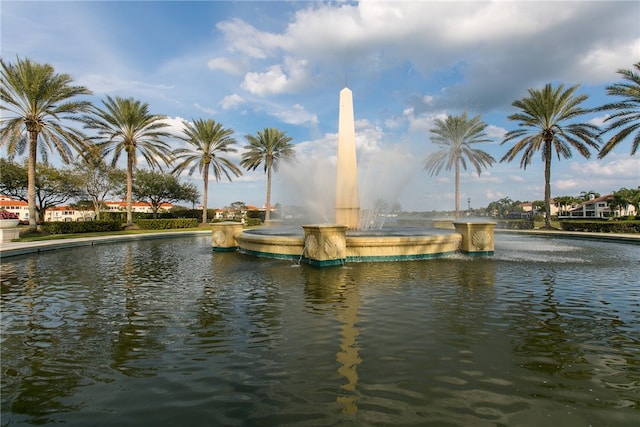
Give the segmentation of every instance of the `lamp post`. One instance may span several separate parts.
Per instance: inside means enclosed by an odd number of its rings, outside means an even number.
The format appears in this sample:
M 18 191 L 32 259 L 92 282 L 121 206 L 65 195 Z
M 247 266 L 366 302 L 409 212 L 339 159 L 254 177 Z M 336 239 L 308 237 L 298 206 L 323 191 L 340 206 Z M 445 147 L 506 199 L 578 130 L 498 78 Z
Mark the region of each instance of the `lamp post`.
M 470 205 L 471 199 L 469 198 L 467 199 L 468 205 L 468 211 L 470 214 L 471 209 Z

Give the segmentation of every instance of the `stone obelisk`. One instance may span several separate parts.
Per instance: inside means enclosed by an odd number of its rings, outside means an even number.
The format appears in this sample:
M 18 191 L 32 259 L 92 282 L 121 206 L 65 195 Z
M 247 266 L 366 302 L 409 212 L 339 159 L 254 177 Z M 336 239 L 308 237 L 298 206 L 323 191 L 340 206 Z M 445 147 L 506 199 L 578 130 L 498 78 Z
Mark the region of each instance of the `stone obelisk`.
M 358 186 L 358 175 L 356 159 L 355 130 L 352 91 L 346 87 L 339 92 L 340 94 L 338 136 L 337 173 L 336 204 L 335 210 L 336 220 L 336 224 L 345 225 L 350 229 L 358 229 L 359 225 L 360 209 Z

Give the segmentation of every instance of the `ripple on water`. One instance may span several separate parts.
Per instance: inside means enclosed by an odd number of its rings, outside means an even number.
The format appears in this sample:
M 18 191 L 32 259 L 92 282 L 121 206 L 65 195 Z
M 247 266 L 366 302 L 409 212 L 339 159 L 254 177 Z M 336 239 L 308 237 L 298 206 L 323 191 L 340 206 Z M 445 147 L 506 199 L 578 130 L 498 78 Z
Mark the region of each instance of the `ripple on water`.
M 291 268 L 290 261 L 260 260 L 232 253 L 211 253 L 209 238 L 169 239 L 62 251 L 2 261 L 2 423 L 102 425 L 523 425 L 640 425 L 638 386 L 640 375 L 640 316 L 639 251 L 636 246 L 523 237 L 496 236 L 496 256 L 489 258 L 455 257 L 416 262 L 357 264 L 335 269 Z

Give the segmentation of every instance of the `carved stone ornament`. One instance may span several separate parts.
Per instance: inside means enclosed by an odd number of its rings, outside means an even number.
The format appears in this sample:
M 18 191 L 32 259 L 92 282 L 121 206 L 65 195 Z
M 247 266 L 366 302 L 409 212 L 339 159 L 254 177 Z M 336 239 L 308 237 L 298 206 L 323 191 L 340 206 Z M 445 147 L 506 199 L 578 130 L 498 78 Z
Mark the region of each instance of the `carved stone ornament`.
M 337 259 L 342 251 L 340 250 L 344 248 L 344 243 L 342 239 L 341 239 L 336 236 L 331 236 L 326 239 L 324 246 L 324 250 L 327 256 L 332 259 Z
M 305 240 L 305 249 L 304 249 L 307 257 L 310 258 L 315 258 L 317 254 L 318 248 L 318 243 L 316 237 L 313 235 L 308 235 Z
M 224 245 L 226 242 L 226 233 L 222 230 L 216 230 L 213 234 L 212 238 L 215 245 L 218 246 Z
M 491 245 L 492 240 L 491 236 L 488 232 L 480 230 L 474 233 L 472 237 L 472 242 L 475 247 L 480 250 L 483 250 Z

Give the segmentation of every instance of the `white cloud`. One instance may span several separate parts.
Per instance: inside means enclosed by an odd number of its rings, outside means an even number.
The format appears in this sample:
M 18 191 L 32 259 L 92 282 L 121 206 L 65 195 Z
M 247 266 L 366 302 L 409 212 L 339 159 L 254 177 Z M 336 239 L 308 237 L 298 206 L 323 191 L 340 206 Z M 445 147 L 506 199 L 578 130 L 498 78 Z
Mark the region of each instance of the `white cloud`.
M 183 122 L 188 121 L 180 117 L 167 117 L 162 120 L 167 126 L 164 130 L 174 136 L 183 136 L 183 132 L 184 126 Z
M 232 52 L 238 52 L 252 58 L 263 59 L 272 53 L 282 45 L 282 36 L 275 34 L 258 30 L 251 25 L 240 19 L 234 19 L 218 23 L 217 26 L 224 34 L 228 42 L 227 49 Z
M 207 63 L 208 68 L 212 70 L 221 70 L 226 72 L 230 74 L 242 74 L 246 68 L 246 64 L 241 61 L 237 61 L 228 58 L 220 57 L 210 59 Z
M 271 65 L 266 72 L 250 72 L 246 74 L 241 87 L 253 94 L 260 96 L 270 95 L 284 93 L 294 93 L 304 87 L 308 83 L 307 60 L 295 59 L 291 57 L 287 57 L 283 64 Z
M 617 159 L 613 158 L 609 162 L 607 158 L 600 160 L 595 160 L 582 163 L 575 162 L 570 165 L 570 169 L 574 173 L 587 178 L 591 177 L 595 178 L 606 177 L 637 179 L 640 186 L 640 158 L 634 157 Z
M 234 109 L 241 105 L 245 103 L 246 101 L 244 98 L 239 95 L 234 93 L 234 94 L 227 96 L 226 95 L 220 103 L 223 109 L 226 110 Z
M 318 125 L 318 117 L 314 114 L 308 113 L 303 106 L 299 104 L 295 104 L 290 108 L 284 109 L 273 113 L 274 116 L 278 118 L 285 123 L 301 125 L 303 124 Z
M 488 137 L 493 138 L 498 140 L 502 140 L 504 136 L 507 132 L 504 128 L 492 125 L 488 125 L 485 131 Z
M 524 182 L 526 181 L 524 177 L 517 175 L 509 175 L 509 181 L 513 182 L 517 182 L 519 183 Z
M 213 109 L 201 106 L 199 103 L 194 103 L 194 105 L 197 109 L 210 115 L 215 115 L 216 113 L 217 112 Z
M 553 187 L 558 190 L 562 191 L 575 190 L 580 189 L 583 184 L 584 183 L 579 180 L 573 179 L 568 179 L 564 180 L 555 180 L 553 183 Z

